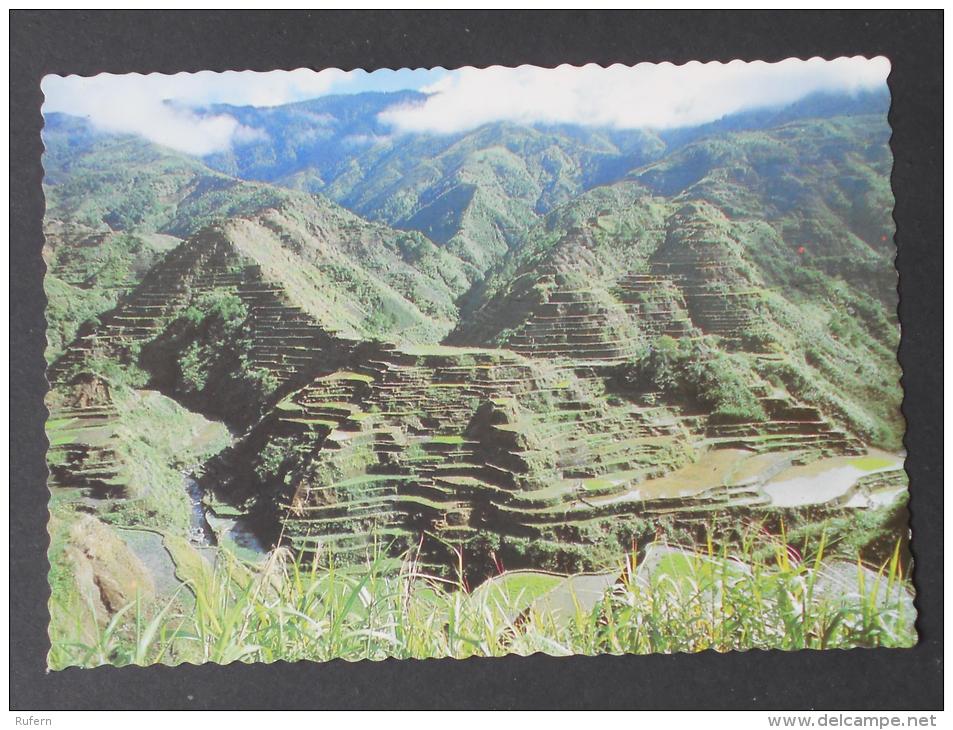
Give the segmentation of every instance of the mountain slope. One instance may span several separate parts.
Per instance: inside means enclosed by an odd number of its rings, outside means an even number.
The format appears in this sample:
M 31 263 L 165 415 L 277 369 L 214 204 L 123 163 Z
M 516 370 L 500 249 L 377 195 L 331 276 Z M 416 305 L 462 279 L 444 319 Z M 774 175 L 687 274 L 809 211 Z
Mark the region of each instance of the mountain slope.
M 446 342 L 512 348 L 527 355 L 591 358 L 616 362 L 647 357 L 660 337 L 717 339 L 717 349 L 744 354 L 733 363 L 750 383 L 763 379 L 797 399 L 817 404 L 843 425 L 880 444 L 897 446 L 903 426 L 899 413 L 895 273 L 892 266 L 888 129 L 881 118 L 859 117 L 789 123 L 773 130 L 734 133 L 701 140 L 630 173 L 629 181 L 594 189 L 549 214 L 464 302 L 462 320 Z
M 311 100 L 274 107 L 259 107 L 218 104 L 203 110 L 211 114 L 227 114 L 258 134 L 227 151 L 207 156 L 203 161 L 212 168 L 238 178 L 275 182 L 296 174 L 305 174 L 311 179 L 310 190 L 317 193 L 325 181 L 333 179 L 349 169 L 355 157 L 389 136 L 391 129 L 377 119 L 380 113 L 393 105 L 417 102 L 427 98 L 418 92 L 403 91 L 391 93 L 372 92 L 348 95 L 330 95 Z
M 398 227 L 420 229 L 484 272 L 495 264 L 536 220 L 536 216 L 573 197 L 591 184 L 590 176 L 604 163 L 624 155 L 628 161 L 652 159 L 662 146 L 654 136 L 641 132 L 624 133 L 628 146 L 626 154 L 605 133 L 544 131 L 500 122 L 470 132 L 435 154 L 429 137 L 406 140 L 397 137 L 388 151 L 359 160 L 360 170 L 329 183 L 326 194 L 369 217 L 385 220 Z
M 447 135 L 396 133 L 377 117 L 391 106 L 423 102 L 426 96 L 410 92 L 328 97 L 272 109 L 214 106 L 209 111 L 230 114 L 247 127 L 261 131 L 260 138 L 247 141 L 229 152 L 204 159 L 211 167 L 243 178 L 264 180 L 312 192 L 321 192 L 362 215 L 404 229 L 419 230 L 473 265 L 475 278 L 495 263 L 537 216 L 586 188 L 656 156 L 664 146 L 654 134 L 638 131 L 615 132 L 567 127 L 534 128 L 505 123 L 493 124 L 468 132 Z
M 785 107 L 742 112 L 706 125 L 660 133 L 642 130 L 594 129 L 569 125 L 520 125 L 503 122 L 449 135 L 396 132 L 379 119 L 381 112 L 394 106 L 420 104 L 427 97 L 414 91 L 333 96 L 271 109 L 217 106 L 210 111 L 229 114 L 260 134 L 227 153 L 205 159 L 212 167 L 243 178 L 260 179 L 329 196 L 366 217 L 398 227 L 419 230 L 474 265 L 481 274 L 497 262 L 535 220 L 536 214 L 544 214 L 587 189 L 621 179 L 626 172 L 700 139 L 733 131 L 773 128 L 795 120 L 850 115 L 884 115 L 890 103 L 888 94 L 872 92 L 854 96 L 818 94 Z
M 283 259 L 270 261 L 275 275 L 340 331 L 362 336 L 383 336 L 398 340 L 439 339 L 457 319 L 455 300 L 465 289 L 471 272 L 461 261 L 416 232 L 398 232 L 376 223 L 369 223 L 324 198 L 256 182 L 241 181 L 209 170 L 198 162 L 139 140 L 96 135 L 87 129 L 90 141 L 71 157 L 62 153 L 62 132 L 54 119 L 49 138 L 46 230 L 52 359 L 70 341 L 82 322 L 108 310 L 120 296 L 134 287 L 153 263 L 182 239 L 217 224 L 234 243 L 252 247 L 261 262 L 283 251 Z
M 43 134 L 46 202 L 44 259 L 49 269 L 44 283 L 48 299 L 48 361 L 59 356 L 83 323 L 114 307 L 119 297 L 137 285 L 146 271 L 180 240 L 212 222 L 287 199 L 282 191 L 234 180 L 209 169 L 196 160 L 133 137 L 97 133 L 85 121 L 59 114 L 48 114 Z
M 109 342 L 133 357 L 138 347 L 158 336 L 181 314 L 215 291 L 236 292 L 246 307 L 239 319 L 249 318 L 249 327 L 254 334 L 259 323 L 273 323 L 268 307 L 288 308 L 290 320 L 303 321 L 334 338 L 349 340 L 380 338 L 396 341 L 432 341 L 440 339 L 458 318 L 454 300 L 467 286 L 461 263 L 416 232 L 399 232 L 365 221 L 325 200 L 289 191 L 287 203 L 245 217 L 231 218 L 203 229 L 163 257 L 113 312 L 103 315 L 103 326 L 91 326 L 52 371 L 64 376 L 89 364 L 85 361 Z M 273 344 L 281 349 L 280 329 Z M 200 321 L 206 313 L 199 311 L 192 318 Z M 181 341 L 181 349 L 188 349 L 193 343 Z M 282 356 L 297 361 L 290 351 Z
M 895 276 L 891 274 L 894 251 L 892 212 L 893 198 L 889 183 L 891 157 L 888 145 L 890 130 L 883 117 L 863 116 L 792 122 L 768 131 L 734 133 L 697 141 L 660 160 L 630 172 L 630 177 L 658 195 L 710 201 L 732 218 L 768 222 L 783 238 L 789 249 L 805 248 L 800 258 L 778 250 L 768 252 L 752 247 L 757 264 L 779 284 L 786 284 L 794 268 L 808 265 L 842 277 L 887 301 L 895 298 Z

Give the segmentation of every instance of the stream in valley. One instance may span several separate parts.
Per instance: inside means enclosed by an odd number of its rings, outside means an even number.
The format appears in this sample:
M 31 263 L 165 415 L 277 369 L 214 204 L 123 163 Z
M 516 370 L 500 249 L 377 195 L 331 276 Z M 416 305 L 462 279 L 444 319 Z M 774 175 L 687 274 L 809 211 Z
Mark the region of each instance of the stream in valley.
M 204 491 L 196 480 L 190 476 L 184 476 L 183 480 L 190 502 L 190 521 L 189 538 L 192 543 L 204 546 L 214 546 L 216 542 L 215 535 L 206 517 L 203 501 Z
M 243 557 L 257 554 L 263 556 L 268 552 L 268 548 L 257 535 L 247 518 L 241 516 L 233 517 L 219 517 L 203 501 L 205 490 L 191 475 L 184 475 L 183 480 L 190 502 L 190 522 L 189 539 L 193 544 L 201 546 L 215 546 L 224 543 L 231 543 L 230 547 L 236 547 Z

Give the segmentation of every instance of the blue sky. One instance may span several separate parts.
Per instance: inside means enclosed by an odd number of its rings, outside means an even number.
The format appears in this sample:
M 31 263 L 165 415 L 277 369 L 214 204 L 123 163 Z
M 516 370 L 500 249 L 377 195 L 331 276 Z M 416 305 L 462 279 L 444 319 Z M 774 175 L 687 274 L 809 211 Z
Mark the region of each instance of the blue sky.
M 424 103 L 387 109 L 380 116 L 396 135 L 405 132 L 454 133 L 502 119 L 519 123 L 566 123 L 604 127 L 665 129 L 705 123 L 746 109 L 789 104 L 815 92 L 851 93 L 885 87 L 890 65 L 886 58 L 855 58 L 787 60 L 776 63 L 752 62 L 624 65 L 541 68 L 536 66 L 442 69 L 354 71 L 297 69 L 292 71 L 113 75 L 104 73 L 94 77 L 48 76 L 43 79 L 44 112 L 64 112 L 88 118 L 96 127 L 106 131 L 138 134 L 152 141 L 198 156 L 218 152 L 256 138 L 262 131 L 242 126 L 229 114 L 207 114 L 200 109 L 212 103 L 261 106 L 273 106 L 332 94 L 417 89 L 431 94 Z
M 334 82 L 331 87 L 329 93 L 358 93 L 368 91 L 398 91 L 408 89 L 420 89 L 431 85 L 451 73 L 441 68 L 434 69 L 401 69 L 397 70 L 383 69 L 370 72 L 359 69 L 352 72 L 345 77 Z

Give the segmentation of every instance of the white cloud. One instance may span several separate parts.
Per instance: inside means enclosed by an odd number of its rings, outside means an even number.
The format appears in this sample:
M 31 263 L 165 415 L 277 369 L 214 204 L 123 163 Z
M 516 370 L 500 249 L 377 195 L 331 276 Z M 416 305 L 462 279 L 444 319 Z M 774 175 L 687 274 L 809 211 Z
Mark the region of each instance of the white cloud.
M 245 71 L 182 73 L 173 75 L 153 74 L 102 74 L 92 77 L 46 75 L 41 83 L 45 98 L 43 112 L 63 112 L 88 118 L 98 129 L 110 132 L 138 134 L 154 142 L 195 155 L 204 155 L 229 149 L 233 145 L 259 138 L 263 133 L 240 124 L 229 114 L 198 114 L 193 108 L 215 103 L 227 103 L 235 105 L 272 106 L 319 96 L 346 73 L 336 69 L 315 72 L 305 68 L 292 71 L 255 72 Z
M 216 103 L 258 106 L 271 106 L 318 97 L 333 91 L 391 90 L 420 87 L 433 95 L 420 105 L 388 109 L 380 117 L 396 131 L 457 132 L 500 120 L 528 123 L 566 123 L 623 128 L 667 128 L 703 123 L 743 109 L 791 103 L 815 91 L 853 91 L 883 86 L 890 67 L 886 58 L 790 59 L 774 64 L 759 62 L 652 64 L 574 67 L 566 65 L 553 69 L 533 67 L 444 70 L 440 69 L 356 71 L 298 69 L 293 71 L 156 74 L 102 74 L 92 77 L 47 75 L 43 80 L 44 112 L 62 112 L 85 117 L 103 131 L 138 134 L 159 144 L 196 155 L 212 154 L 260 137 L 264 132 L 244 127 L 229 113 L 200 113 L 196 109 Z M 315 134 L 332 120 L 324 115 L 314 115 Z M 349 143 L 372 141 L 353 139 Z
M 885 86 L 890 67 L 887 58 L 842 58 L 829 61 L 818 58 L 804 60 L 793 58 L 776 63 L 732 61 L 726 64 L 692 62 L 679 67 L 669 63 L 602 67 L 594 64 L 578 67 L 563 65 L 551 70 L 532 66 L 509 68 L 496 66 L 483 69 L 468 67 L 450 73 L 423 90 L 433 95 L 421 104 L 393 108 L 381 113 L 381 120 L 401 131 L 449 133 L 471 129 L 489 122 L 504 120 L 522 123 L 564 123 L 621 128 L 671 128 L 705 123 L 744 109 L 790 104 L 814 92 L 853 92 Z
M 354 135 L 347 135 L 341 140 L 341 144 L 353 146 L 366 146 L 378 144 L 385 144 L 391 141 L 391 135 L 359 134 Z

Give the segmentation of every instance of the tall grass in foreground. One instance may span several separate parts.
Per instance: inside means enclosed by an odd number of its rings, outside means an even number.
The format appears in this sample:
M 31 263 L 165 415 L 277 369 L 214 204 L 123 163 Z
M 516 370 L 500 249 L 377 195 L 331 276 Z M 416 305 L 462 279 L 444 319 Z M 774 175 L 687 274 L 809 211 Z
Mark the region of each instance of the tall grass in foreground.
M 255 572 L 221 552 L 216 568 L 202 567 L 188 583 L 196 599 L 188 611 L 175 598 L 146 617 L 146 607 L 133 603 L 88 641 L 77 641 L 75 632 L 54 625 L 50 667 L 196 662 L 410 658 L 490 656 L 543 652 L 555 655 L 612 653 L 691 652 L 706 650 L 903 647 L 916 643 L 913 609 L 900 568 L 899 550 L 877 571 L 858 565 L 854 586 L 824 584 L 823 542 L 812 559 L 799 560 L 783 545 L 769 559 L 757 558 L 750 543 L 743 544 L 740 557 L 724 553 L 667 551 L 650 570 L 641 570 L 630 555 L 619 566 L 619 579 L 596 604 L 584 608 L 571 594 L 563 609 L 545 609 L 534 603 L 531 591 L 503 575 L 469 593 L 462 581 L 448 581 L 421 573 L 410 555 L 396 573 L 392 562 L 377 558 L 360 571 L 294 560 L 287 552 L 277 551 Z

